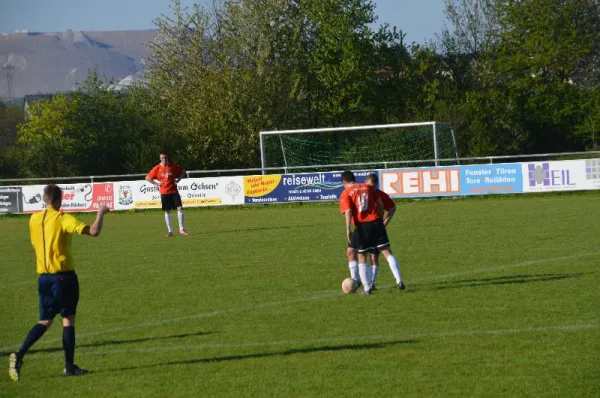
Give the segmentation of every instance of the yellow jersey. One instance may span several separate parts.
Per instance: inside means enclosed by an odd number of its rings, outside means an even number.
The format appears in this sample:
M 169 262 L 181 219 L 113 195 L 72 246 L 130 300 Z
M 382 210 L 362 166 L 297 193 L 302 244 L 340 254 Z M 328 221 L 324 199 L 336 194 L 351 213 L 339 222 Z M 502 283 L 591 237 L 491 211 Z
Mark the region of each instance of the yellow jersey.
M 35 251 L 36 256 L 37 274 L 57 273 L 74 270 L 74 263 L 71 248 L 72 234 L 75 233 L 81 234 L 86 224 L 78 220 L 73 216 L 69 214 L 64 214 L 50 207 L 31 216 L 29 224 L 31 241 Z

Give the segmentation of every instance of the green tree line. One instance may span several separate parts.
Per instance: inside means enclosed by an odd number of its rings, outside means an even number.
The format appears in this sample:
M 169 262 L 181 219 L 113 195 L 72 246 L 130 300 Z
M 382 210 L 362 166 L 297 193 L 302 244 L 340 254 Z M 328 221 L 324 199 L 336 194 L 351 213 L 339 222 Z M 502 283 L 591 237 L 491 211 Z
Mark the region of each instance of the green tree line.
M 179 0 L 172 0 L 172 13 L 155 19 L 159 33 L 149 45 L 151 52 L 145 73 L 146 81 L 128 90 L 126 94 L 118 93 L 93 71 L 76 91 L 33 103 L 24 117 L 23 110 L 14 106 L 0 106 L 0 177 L 55 176 L 136 173 L 147 170 L 156 160 L 157 152 L 164 149 L 188 169 L 209 169 L 259 167 L 258 131 L 265 130 L 344 126 L 437 120 L 453 124 L 461 156 L 525 154 L 587 150 L 597 148 L 597 129 L 600 124 L 600 1 L 588 0 L 446 0 L 447 23 L 437 39 L 425 44 L 406 43 L 403 32 L 386 24 L 374 30 L 377 17 L 372 0 L 224 0 L 209 7 L 182 9 Z

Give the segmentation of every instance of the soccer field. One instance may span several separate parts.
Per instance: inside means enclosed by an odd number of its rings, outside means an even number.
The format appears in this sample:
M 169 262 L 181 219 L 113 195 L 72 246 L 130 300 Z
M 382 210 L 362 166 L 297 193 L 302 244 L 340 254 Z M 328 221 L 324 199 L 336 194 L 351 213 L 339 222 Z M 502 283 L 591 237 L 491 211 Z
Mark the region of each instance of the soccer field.
M 408 289 L 396 291 L 391 273 L 383 257 L 376 291 L 372 296 L 342 294 L 340 284 L 348 274 L 344 222 L 336 204 L 251 207 L 186 210 L 186 224 L 191 236 L 164 239 L 164 217 L 157 211 L 108 214 L 101 238 L 74 237 L 73 248 L 82 292 L 78 310 L 76 363 L 92 373 L 82 377 L 62 378 L 63 358 L 60 323 L 56 323 L 26 356 L 19 385 L 8 378 L 8 352 L 16 350 L 37 319 L 38 308 L 33 250 L 29 243 L 27 217 L 0 218 L 0 291 L 2 321 L 0 341 L 4 369 L 0 381 L 0 396 L 130 397 L 135 396 L 363 396 L 600 396 L 600 193 L 566 195 L 502 197 L 401 202 L 388 232 Z M 92 213 L 80 217 L 91 223 Z

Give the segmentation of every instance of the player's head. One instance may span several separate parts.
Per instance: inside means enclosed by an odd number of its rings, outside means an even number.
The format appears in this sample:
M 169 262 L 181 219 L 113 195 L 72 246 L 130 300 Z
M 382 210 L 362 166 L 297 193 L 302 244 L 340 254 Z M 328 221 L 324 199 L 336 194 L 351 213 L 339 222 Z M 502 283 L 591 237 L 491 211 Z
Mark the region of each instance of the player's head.
M 170 163 L 170 158 L 167 152 L 164 151 L 159 154 L 159 157 L 161 164 L 165 165 L 169 163 Z
M 355 178 L 354 174 L 350 171 L 346 170 L 348 171 L 344 171 L 341 175 L 341 179 L 344 186 L 345 187 L 349 185 L 351 185 L 355 183 Z
M 374 173 L 370 173 L 366 178 L 365 182 L 370 185 L 377 188 L 378 186 L 378 175 Z
M 50 206 L 56 210 L 59 210 L 62 204 L 62 189 L 56 185 L 52 184 L 48 184 L 44 189 L 43 199 L 47 206 Z

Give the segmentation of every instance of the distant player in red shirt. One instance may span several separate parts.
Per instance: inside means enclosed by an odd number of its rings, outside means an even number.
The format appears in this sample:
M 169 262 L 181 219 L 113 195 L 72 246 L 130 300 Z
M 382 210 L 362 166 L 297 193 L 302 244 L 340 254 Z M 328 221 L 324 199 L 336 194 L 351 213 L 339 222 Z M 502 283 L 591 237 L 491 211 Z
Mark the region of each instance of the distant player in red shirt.
M 386 215 L 383 219 L 383 223 L 386 228 L 396 212 L 396 207 L 394 202 L 387 193 L 378 189 L 378 175 L 374 173 L 368 175 L 365 182 L 375 188 L 377 196 L 381 201 L 383 205 L 383 212 L 378 209 L 382 215 Z M 397 285 L 400 290 L 404 290 L 405 286 L 402 280 L 401 274 L 398 262 L 392 252 L 390 247 L 381 250 L 386 258 L 391 271 L 394 276 Z M 379 249 L 370 253 L 372 268 L 372 277 L 373 289 L 375 288 L 375 284 L 379 271 Z
M 350 171 L 345 171 L 340 175 L 345 189 L 340 196 L 340 212 L 345 215 L 346 234 L 349 245 L 356 253 L 358 262 L 353 258 L 348 262 L 352 278 L 358 281 L 359 276 L 366 294 L 370 294 L 372 282 L 371 269 L 367 267 L 365 253 L 380 249 L 388 248 L 390 244 L 386 232 L 385 227 L 379 213 L 378 209 L 383 209 L 383 203 L 377 197 L 375 188 L 370 185 L 362 183 L 356 183 L 354 174 Z M 351 230 L 354 223 L 354 231 Z
M 162 208 L 165 213 L 165 219 L 168 230 L 166 237 L 172 237 L 173 235 L 170 210 L 177 209 L 179 226 L 179 233 L 185 236 L 189 235 L 184 226 L 184 214 L 182 208 L 182 203 L 180 195 L 178 191 L 177 184 L 185 175 L 185 170 L 177 164 L 171 162 L 167 153 L 161 152 L 159 155 L 160 163 L 155 166 L 146 177 L 146 181 L 159 187 L 161 198 Z

